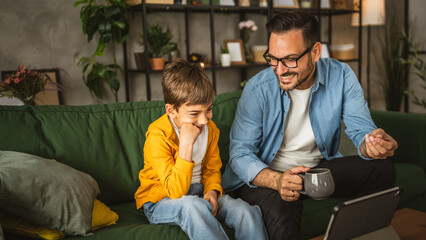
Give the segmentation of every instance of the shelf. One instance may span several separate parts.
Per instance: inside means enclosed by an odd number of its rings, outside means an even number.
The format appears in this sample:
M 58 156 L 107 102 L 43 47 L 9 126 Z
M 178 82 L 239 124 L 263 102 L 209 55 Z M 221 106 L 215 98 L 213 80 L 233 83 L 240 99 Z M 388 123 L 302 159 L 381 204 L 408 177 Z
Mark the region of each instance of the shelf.
M 240 13 L 244 12 L 245 13 L 256 13 L 267 14 L 268 12 L 268 8 L 266 7 L 247 7 L 229 6 L 212 6 L 212 7 L 215 12 L 219 12 L 228 13 L 226 12 Z
M 218 42 L 213 34 L 215 27 L 214 18 L 219 14 L 237 14 L 241 20 L 245 18 L 247 14 L 261 14 L 268 20 L 272 18 L 274 12 L 285 11 L 303 11 L 318 16 L 319 25 L 320 29 L 322 25 L 322 17 L 328 17 L 328 26 L 329 30 L 328 37 L 328 43 L 332 43 L 332 16 L 356 13 L 360 13 L 360 10 L 344 9 L 297 8 L 275 7 L 270 4 L 266 7 L 253 7 L 231 6 L 209 5 L 185 5 L 163 4 L 148 4 L 144 3 L 131 7 L 129 10 L 142 15 L 142 30 L 143 34 L 147 34 L 148 13 L 180 13 L 184 14 L 185 43 L 187 51 L 186 55 L 190 54 L 190 48 L 191 44 L 189 34 L 189 16 L 193 13 L 202 13 L 209 15 L 210 23 L 210 54 L 212 62 L 217 62 L 216 55 L 217 50 L 212 43 Z M 214 88 L 216 89 L 216 75 L 218 72 L 232 70 L 239 72 L 242 81 L 249 78 L 248 73 L 250 68 L 255 68 L 255 70 L 262 70 L 259 68 L 267 68 L 268 64 L 258 63 L 250 63 L 239 65 L 232 65 L 228 67 L 223 67 L 218 64 L 207 66 L 203 68 L 211 73 L 211 80 Z M 126 100 L 129 101 L 129 74 L 143 74 L 146 78 L 147 101 L 151 99 L 151 84 L 150 76 L 153 75 L 157 79 L 163 70 L 145 70 L 129 69 L 127 61 L 127 44 L 123 44 L 125 64 Z M 359 58 L 340 60 L 344 62 L 358 63 L 358 72 L 361 73 L 361 50 L 358 53 Z M 362 49 L 361 45 L 362 35 L 360 26 L 358 29 L 358 37 L 359 49 Z M 268 0 L 268 3 L 272 3 L 274 0 Z
M 354 13 L 358 13 L 360 12 L 359 10 L 345 9 L 327 9 L 307 8 L 283 8 L 273 7 L 274 11 L 284 10 L 287 11 L 301 11 L 308 12 L 314 14 L 322 13 L 320 14 L 322 15 L 338 15 Z
M 209 12 L 210 10 L 210 6 L 206 5 L 207 6 L 201 5 L 203 6 L 197 5 L 180 5 L 160 4 L 145 4 L 147 11 L 164 12 L 183 12 L 187 10 L 191 11 L 192 12 Z M 136 11 L 143 11 L 143 5 L 141 4 L 142 5 L 138 5 L 131 7 L 131 10 Z
M 244 69 L 252 67 L 267 67 L 270 65 L 258 63 L 248 63 L 250 64 L 232 65 L 228 67 L 223 67 L 219 65 L 212 66 L 208 66 L 202 69 L 205 69 L 203 70 L 222 69 Z M 138 73 L 143 74 L 147 73 L 147 71 L 143 70 L 133 69 L 128 69 L 127 71 L 131 73 Z M 151 70 L 148 72 L 152 73 L 162 73 L 163 70 Z
M 357 59 L 335 59 L 342 62 L 357 62 L 360 60 L 356 58 Z
M 160 12 L 183 12 L 187 11 L 194 12 L 209 12 L 212 8 L 214 12 L 233 13 L 256 13 L 267 14 L 269 7 L 248 7 L 232 6 L 210 5 L 182 5 L 160 4 L 145 4 L 147 11 Z M 303 8 L 289 8 L 273 7 L 272 9 L 275 11 L 279 11 L 283 10 L 290 11 L 295 11 L 299 10 L 309 12 L 313 14 L 330 15 L 339 15 L 344 14 L 355 13 L 359 12 L 358 10 L 344 9 L 323 9 L 311 8 L 307 9 Z M 139 11 L 143 11 L 143 4 L 131 7 L 131 10 L 139 12 Z
M 265 68 L 269 66 L 268 64 L 254 63 L 250 63 L 248 64 L 236 65 L 232 65 L 228 67 L 223 67 L 219 65 L 218 65 L 213 68 L 218 69 L 244 69 L 252 67 L 265 67 Z M 206 67 L 205 69 L 207 69 Z

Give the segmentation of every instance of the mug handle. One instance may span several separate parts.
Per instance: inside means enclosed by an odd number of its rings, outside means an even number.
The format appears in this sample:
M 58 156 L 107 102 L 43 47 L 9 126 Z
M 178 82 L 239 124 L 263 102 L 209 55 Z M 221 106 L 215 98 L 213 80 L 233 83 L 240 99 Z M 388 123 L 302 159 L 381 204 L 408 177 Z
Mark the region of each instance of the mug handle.
M 304 188 L 304 184 L 302 184 L 303 189 L 298 191 L 299 193 L 307 195 L 306 194 L 306 190 Z M 304 181 L 305 173 L 304 172 L 302 173 L 296 174 L 299 176 L 303 179 L 303 183 Z

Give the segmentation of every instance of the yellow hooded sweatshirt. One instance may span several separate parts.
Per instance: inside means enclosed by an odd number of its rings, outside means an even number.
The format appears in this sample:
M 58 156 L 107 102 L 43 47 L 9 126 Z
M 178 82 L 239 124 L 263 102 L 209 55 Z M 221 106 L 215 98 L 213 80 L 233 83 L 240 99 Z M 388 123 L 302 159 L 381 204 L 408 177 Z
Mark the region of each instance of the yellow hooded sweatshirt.
M 150 125 L 146 134 L 146 141 L 143 149 L 144 153 L 144 167 L 139 174 L 140 185 L 135 194 L 137 209 L 141 208 L 145 202 L 150 202 L 155 203 L 167 197 L 174 199 L 179 198 L 187 194 L 191 183 L 192 175 L 195 162 L 189 162 L 179 157 L 179 139 L 170 122 L 167 114 L 165 114 Z M 220 170 L 222 163 L 219 154 L 219 149 L 217 144 L 219 137 L 219 130 L 211 119 L 208 123 L 208 139 L 206 153 L 202 162 L 202 183 L 204 187 L 204 195 L 211 190 L 217 190 L 219 193 L 219 198 L 222 194 L 223 190 L 221 186 L 221 174 Z

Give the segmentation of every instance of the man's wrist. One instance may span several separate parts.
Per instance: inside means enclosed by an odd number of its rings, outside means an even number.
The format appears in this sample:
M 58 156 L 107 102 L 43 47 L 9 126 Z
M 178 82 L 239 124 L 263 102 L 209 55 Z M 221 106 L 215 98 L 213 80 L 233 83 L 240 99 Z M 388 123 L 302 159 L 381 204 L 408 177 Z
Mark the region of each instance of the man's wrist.
M 253 185 L 260 187 L 266 187 L 271 189 L 278 190 L 278 184 L 281 174 L 281 173 L 275 171 L 269 168 L 262 169 L 252 182 Z
M 362 143 L 360 145 L 360 151 L 363 156 L 367 158 L 370 158 L 369 154 L 367 152 L 367 148 L 365 138 Z

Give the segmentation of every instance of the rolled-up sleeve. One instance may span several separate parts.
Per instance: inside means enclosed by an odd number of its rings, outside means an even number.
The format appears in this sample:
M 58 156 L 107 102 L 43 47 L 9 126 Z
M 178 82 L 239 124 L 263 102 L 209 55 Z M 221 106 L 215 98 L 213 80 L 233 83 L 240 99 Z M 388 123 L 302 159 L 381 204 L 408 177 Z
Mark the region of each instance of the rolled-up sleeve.
M 363 141 L 365 135 L 377 128 L 373 121 L 369 110 L 368 105 L 364 98 L 363 90 L 356 77 L 355 73 L 347 66 L 344 72 L 345 74 L 345 81 L 343 108 L 343 113 L 342 118 L 345 124 L 346 128 L 345 132 L 352 141 L 356 147 L 358 151 L 358 155 L 362 158 L 366 160 L 370 160 L 373 158 L 367 158 L 362 155 L 360 151 L 360 147 Z

